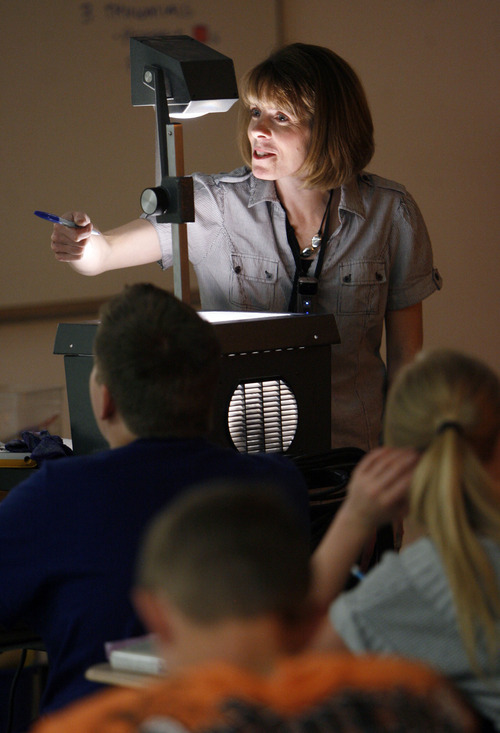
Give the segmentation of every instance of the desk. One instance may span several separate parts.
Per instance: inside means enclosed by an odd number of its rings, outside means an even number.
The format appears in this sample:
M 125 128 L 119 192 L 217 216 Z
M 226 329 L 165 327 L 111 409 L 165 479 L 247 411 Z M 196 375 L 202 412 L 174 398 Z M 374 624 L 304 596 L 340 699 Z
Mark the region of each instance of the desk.
M 46 650 L 41 639 L 27 627 L 23 626 L 19 626 L 9 630 L 0 630 L 0 652 L 4 652 L 12 650 L 22 649 L 44 651 Z
M 100 663 L 90 667 L 85 674 L 86 679 L 96 682 L 113 685 L 139 688 L 147 686 L 162 679 L 162 676 L 145 674 L 144 673 L 115 669 L 108 663 Z
M 37 469 L 36 467 L 2 467 L 0 470 L 0 491 L 8 491 L 15 486 L 31 476 Z
M 24 667 L 28 651 L 45 652 L 45 647 L 42 641 L 29 627 L 20 623 L 11 629 L 0 629 L 0 654 L 11 652 L 19 652 L 19 655 L 15 655 L 17 665 L 11 682 L 9 696 L 9 706 L 7 722 L 7 730 L 11 730 L 12 724 L 15 698 L 20 674 Z M 42 692 L 45 681 L 45 673 L 42 673 L 42 666 L 46 668 L 45 660 L 43 665 L 37 664 L 37 674 L 31 678 L 31 689 L 28 708 L 26 697 L 19 700 L 18 707 L 24 713 L 31 709 L 31 716 L 38 714 Z M 11 468 L 1 467 L 0 472 L 0 502 L 7 494 L 11 488 L 30 476 L 36 468 L 28 467 Z
M 42 640 L 27 627 L 19 625 L 11 630 L 0 630 L 0 653 L 11 652 L 15 651 L 19 653 L 10 685 L 8 711 L 6 726 L 8 733 L 12 730 L 15 700 L 20 676 L 25 665 L 28 649 L 36 652 L 45 651 Z M 32 668 L 29 691 L 25 686 L 22 690 L 23 694 L 17 703 L 18 714 L 27 715 L 30 721 L 39 714 L 40 702 L 46 678 L 46 669 L 45 654 L 42 661 L 38 661 Z
M 42 640 L 27 627 L 22 624 L 8 630 L 4 629 L 0 629 L 0 653 L 13 650 L 33 650 L 46 651 Z M 30 477 L 37 468 L 35 467 L 26 467 L 10 468 L 2 467 L 0 470 L 0 501 L 5 498 L 9 491 L 24 480 Z

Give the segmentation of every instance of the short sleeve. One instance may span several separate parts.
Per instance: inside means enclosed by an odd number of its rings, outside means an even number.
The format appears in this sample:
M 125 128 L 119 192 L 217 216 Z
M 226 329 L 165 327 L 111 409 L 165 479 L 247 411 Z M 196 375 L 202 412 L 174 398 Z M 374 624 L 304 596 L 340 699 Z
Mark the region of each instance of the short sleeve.
M 399 205 L 396 210 L 389 241 L 391 264 L 387 306 L 387 310 L 396 310 L 408 307 L 421 301 L 442 287 L 442 280 L 438 270 L 434 267 L 432 248 L 427 228 L 422 215 L 414 199 L 407 191 L 401 195 Z
M 193 182 L 193 190 L 195 209 L 195 222 L 187 222 L 187 233 L 189 260 L 195 266 L 203 259 L 207 251 L 217 239 L 223 227 L 224 189 L 219 186 L 217 177 L 197 173 L 192 174 Z M 168 223 L 158 223 L 154 217 L 147 217 L 156 230 L 160 245 L 162 257 L 159 263 L 163 269 L 168 269 L 173 265 L 172 242 L 172 225 Z

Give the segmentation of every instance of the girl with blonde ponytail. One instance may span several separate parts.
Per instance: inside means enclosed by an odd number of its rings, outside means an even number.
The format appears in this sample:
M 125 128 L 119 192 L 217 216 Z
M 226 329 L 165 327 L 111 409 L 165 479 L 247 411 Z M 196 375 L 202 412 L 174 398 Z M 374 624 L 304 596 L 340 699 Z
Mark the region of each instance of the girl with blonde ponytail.
M 384 446 L 367 455 L 353 474 L 348 495 L 334 522 L 315 555 L 318 598 L 324 602 L 339 591 L 341 569 L 356 558 L 355 553 L 377 525 L 406 517 L 402 552 L 389 552 L 356 588 L 340 595 L 329 608 L 329 622 L 321 637 L 321 644 L 358 652 L 365 651 L 394 653 L 426 661 L 451 678 L 494 729 L 500 731 L 500 380 L 494 372 L 478 360 L 450 349 L 440 349 L 422 354 L 400 372 L 388 396 L 384 425 Z
M 412 446 L 423 453 L 412 479 L 408 522 L 413 531 L 424 533 L 432 540 L 442 561 L 454 601 L 460 633 L 470 664 L 480 676 L 486 671 L 481 668 L 478 647 L 486 645 L 489 668 L 494 666 L 500 652 L 500 586 L 484 540 L 489 537 L 500 547 L 500 492 L 487 468 L 493 457 L 500 430 L 500 387 L 498 377 L 487 367 L 473 358 L 448 350 L 439 350 L 417 359 L 414 365 L 402 373 L 388 399 L 384 439 L 389 446 Z

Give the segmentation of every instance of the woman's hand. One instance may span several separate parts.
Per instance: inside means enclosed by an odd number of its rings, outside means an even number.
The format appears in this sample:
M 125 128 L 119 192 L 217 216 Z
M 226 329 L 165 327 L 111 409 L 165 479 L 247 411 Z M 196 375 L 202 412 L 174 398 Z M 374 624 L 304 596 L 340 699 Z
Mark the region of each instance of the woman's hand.
M 83 275 L 96 275 L 109 270 L 152 263 L 161 259 L 162 255 L 159 241 L 155 229 L 147 219 L 138 219 L 105 233 L 92 234 L 92 224 L 90 218 L 85 212 L 66 212 L 63 217 L 76 223 L 77 227 L 73 228 L 58 224 L 54 225 L 51 240 L 51 247 L 57 260 L 69 263 L 72 268 Z
M 89 216 L 83 212 L 67 212 L 62 217 L 78 224 L 76 228 L 72 228 L 59 224 L 54 224 L 51 239 L 51 247 L 57 260 L 64 262 L 70 262 L 81 260 L 84 255 L 85 249 L 89 242 L 92 234 L 92 225 Z

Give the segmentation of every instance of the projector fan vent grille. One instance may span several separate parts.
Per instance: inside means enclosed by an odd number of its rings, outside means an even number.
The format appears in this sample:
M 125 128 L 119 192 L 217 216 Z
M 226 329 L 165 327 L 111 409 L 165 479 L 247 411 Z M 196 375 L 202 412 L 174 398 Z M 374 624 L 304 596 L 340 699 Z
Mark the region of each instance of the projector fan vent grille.
M 235 390 L 231 398 L 228 411 L 228 426 L 230 435 L 234 445 L 239 452 L 255 453 L 260 452 L 286 452 L 295 437 L 298 421 L 298 410 L 296 398 L 288 385 L 282 379 L 267 379 L 256 381 L 248 381 L 240 383 Z

